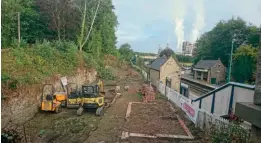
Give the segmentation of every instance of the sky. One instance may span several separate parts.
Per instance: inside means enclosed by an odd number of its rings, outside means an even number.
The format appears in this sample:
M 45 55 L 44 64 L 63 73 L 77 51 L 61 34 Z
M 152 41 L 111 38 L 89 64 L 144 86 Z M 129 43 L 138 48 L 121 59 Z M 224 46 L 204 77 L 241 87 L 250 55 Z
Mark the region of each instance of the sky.
M 238 16 L 251 23 L 258 26 L 261 24 L 261 0 L 112 0 L 115 7 L 115 12 L 118 18 L 118 25 L 116 30 L 117 42 L 118 47 L 122 44 L 129 43 L 134 51 L 145 52 L 150 52 L 157 53 L 159 46 L 165 48 L 168 42 L 170 48 L 177 52 L 181 52 L 181 46 L 183 41 L 195 42 L 198 37 L 205 32 L 210 30 L 221 20 L 226 20 Z

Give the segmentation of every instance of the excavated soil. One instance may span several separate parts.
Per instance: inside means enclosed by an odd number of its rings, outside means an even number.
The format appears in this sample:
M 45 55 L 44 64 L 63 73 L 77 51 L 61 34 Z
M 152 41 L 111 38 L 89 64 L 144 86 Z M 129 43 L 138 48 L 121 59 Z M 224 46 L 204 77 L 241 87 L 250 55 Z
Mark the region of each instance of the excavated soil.
M 128 67 L 119 69 L 114 68 L 114 72 L 118 74 L 118 78 L 113 81 L 107 82 L 105 86 L 105 90 L 111 89 L 117 85 L 121 86 L 122 95 L 114 101 L 115 103 L 106 109 L 104 116 L 100 117 L 95 116 L 95 111 L 84 112 L 82 116 L 77 116 L 76 111 L 78 109 L 63 109 L 61 113 L 56 114 L 52 113 L 39 113 L 31 120 L 25 123 L 25 134 L 27 138 L 27 142 L 38 143 L 95 143 L 101 142 L 106 143 L 124 143 L 138 143 L 145 142 L 143 143 L 174 142 L 169 140 L 155 139 L 131 138 L 127 140 L 121 140 L 122 131 L 150 134 L 172 134 L 185 135 L 185 133 L 178 122 L 175 115 L 167 103 L 167 102 L 159 98 L 155 105 L 133 105 L 129 122 L 126 122 L 125 118 L 127 107 L 129 102 L 139 102 L 140 98 L 136 92 L 140 89 L 143 82 L 141 75 L 136 75 L 136 71 Z M 129 91 L 124 91 L 123 87 L 126 85 L 130 86 Z M 108 94 L 108 100 L 114 99 L 112 94 Z M 24 137 L 24 133 L 20 134 Z
M 127 124 L 128 128 L 128 132 L 134 133 L 138 133 L 151 135 L 162 134 L 185 135 L 186 135 L 185 131 L 184 131 L 179 122 L 177 118 L 175 113 L 171 110 L 169 104 L 165 101 L 158 101 L 154 103 L 156 104 L 138 104 L 136 103 L 132 104 L 131 113 Z

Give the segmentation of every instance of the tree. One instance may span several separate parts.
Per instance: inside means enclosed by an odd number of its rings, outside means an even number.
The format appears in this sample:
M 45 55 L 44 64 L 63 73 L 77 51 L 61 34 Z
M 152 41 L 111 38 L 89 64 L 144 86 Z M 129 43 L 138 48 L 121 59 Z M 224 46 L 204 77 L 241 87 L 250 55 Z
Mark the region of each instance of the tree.
M 80 27 L 80 31 L 78 35 L 78 39 L 77 40 L 79 45 L 80 51 L 84 47 L 91 47 L 87 45 L 91 42 L 86 40 L 90 39 L 94 39 L 90 37 L 94 35 L 91 34 L 93 28 L 94 29 L 100 33 L 102 46 L 101 52 L 104 53 L 116 55 L 117 53 L 116 44 L 116 40 L 115 29 L 118 23 L 117 22 L 117 18 L 113 10 L 115 8 L 112 4 L 112 0 L 108 0 L 104 1 L 99 0 L 98 2 L 95 0 L 80 0 L 77 4 L 77 6 L 81 12 L 82 17 Z
M 193 56 L 195 56 L 194 64 L 195 63 L 197 63 L 200 59 L 211 60 L 217 59 L 220 58 L 220 59 L 224 65 L 228 67 L 229 63 L 232 44 L 232 39 L 236 40 L 233 44 L 233 50 L 234 48 L 233 54 L 242 45 L 249 45 L 255 48 L 258 44 L 258 29 L 257 27 L 250 24 L 249 24 L 240 18 L 235 19 L 233 18 L 227 21 L 220 21 L 213 29 L 208 32 L 204 33 L 196 42 L 196 47 L 193 52 Z M 241 71 L 245 73 L 241 73 L 236 74 L 235 71 L 233 75 L 236 77 L 232 78 L 237 81 L 244 82 L 246 82 L 242 80 L 251 81 L 252 78 L 247 80 L 244 78 L 249 77 L 251 77 L 249 73 L 255 70 L 253 65 L 252 69 L 248 71 Z M 248 62 L 249 66 L 253 63 L 250 63 L 252 58 L 248 58 L 241 56 L 236 57 L 234 60 L 235 65 L 233 65 L 234 70 L 238 69 L 243 63 L 241 62 Z M 239 76 L 243 74 L 246 76 L 242 77 Z M 241 55 L 243 54 L 238 54 Z M 239 61 L 236 60 L 241 60 Z
M 193 61 L 193 57 L 189 56 L 181 55 L 176 55 L 176 57 L 179 62 L 188 63 L 192 63 Z
M 164 55 L 167 57 L 171 57 L 174 53 L 175 52 L 171 49 L 167 47 L 168 48 L 163 49 L 160 53 L 160 57 Z
M 79 23 L 79 12 L 74 6 L 75 0 L 36 0 L 36 5 L 39 10 L 39 13 L 44 16 L 48 19 L 48 25 L 50 29 L 56 31 L 57 39 L 60 40 L 65 40 L 69 37 L 71 41 L 76 38 L 75 35 L 79 28 L 78 21 Z
M 94 53 L 99 52 L 95 55 L 99 57 L 105 54 L 119 55 L 116 45 L 116 38 L 115 31 L 118 23 L 117 18 L 114 12 L 114 7 L 111 0 L 71 0 L 2 0 L 2 35 L 1 39 L 2 43 L 2 47 L 6 47 L 14 45 L 14 40 L 17 39 L 17 14 L 19 11 L 21 18 L 21 38 L 25 40 L 29 43 L 35 42 L 37 40 L 42 41 L 46 39 L 49 40 L 55 40 L 79 42 L 78 43 L 80 51 L 86 51 Z
M 234 77 L 235 81 L 244 83 L 245 82 L 250 82 L 254 81 L 253 76 L 254 72 L 256 69 L 257 50 L 257 48 L 254 48 L 249 45 L 242 45 L 244 46 L 239 46 L 241 47 L 237 49 L 233 56 L 233 65 L 232 76 Z
M 229 59 L 229 55 L 231 48 L 232 39 L 236 39 L 236 41 L 234 44 L 234 50 L 236 50 L 240 45 L 245 44 L 256 46 L 255 45 L 259 42 L 255 39 L 258 38 L 257 32 L 257 28 L 256 27 L 252 25 L 248 25 L 245 21 L 240 18 L 235 19 L 233 18 L 227 21 L 220 21 L 211 31 L 207 32 L 200 37 L 196 42 L 196 47 L 197 47 L 194 52 L 195 56 L 195 62 L 199 61 L 201 59 L 216 59 L 220 58 L 223 64 L 227 66 L 228 66 Z
M 18 38 L 17 35 L 17 16 L 19 12 L 21 16 L 21 26 L 23 26 L 26 22 L 28 25 L 28 22 L 22 18 L 25 12 L 26 13 L 30 12 L 34 13 L 33 9 L 32 8 L 33 4 L 33 0 L 3 0 L 1 1 L 2 7 L 1 11 L 2 15 L 2 18 L 1 16 L 2 22 L 2 28 L 1 26 L 2 32 L 1 40 L 2 44 L 2 47 L 8 47 L 13 41 L 13 40 Z M 31 19 L 32 23 L 34 23 L 34 21 L 33 20 L 35 19 Z M 40 29 L 36 29 L 40 31 L 42 30 Z M 23 30 L 23 27 L 20 29 Z
M 126 60 L 130 60 L 131 58 L 134 54 L 133 50 L 131 49 L 131 45 L 127 43 L 123 44 L 122 44 L 119 49 L 119 53 L 120 53 L 122 58 Z

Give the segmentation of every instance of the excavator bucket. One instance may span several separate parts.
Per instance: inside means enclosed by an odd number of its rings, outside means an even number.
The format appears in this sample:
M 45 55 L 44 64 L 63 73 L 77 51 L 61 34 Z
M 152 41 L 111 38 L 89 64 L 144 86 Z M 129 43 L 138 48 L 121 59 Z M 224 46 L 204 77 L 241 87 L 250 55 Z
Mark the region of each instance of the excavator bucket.
M 77 115 L 81 116 L 83 111 L 84 110 L 82 106 L 77 110 Z

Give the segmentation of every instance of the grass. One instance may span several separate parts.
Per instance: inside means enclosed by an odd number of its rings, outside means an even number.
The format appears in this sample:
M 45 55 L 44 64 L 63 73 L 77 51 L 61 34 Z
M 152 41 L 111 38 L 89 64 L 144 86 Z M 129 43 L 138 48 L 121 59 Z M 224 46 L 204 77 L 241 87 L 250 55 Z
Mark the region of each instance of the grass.
M 162 95 L 158 92 L 157 91 L 155 98 L 155 99 L 159 99 L 168 100 L 168 98 L 166 96 Z
M 138 92 L 136 95 L 140 98 L 138 99 L 142 99 L 143 97 L 142 93 Z
M 76 44 L 72 42 L 62 41 L 55 41 L 51 42 L 47 41 L 38 42 L 32 46 L 24 45 L 20 48 L 12 47 L 8 49 L 1 49 L 2 57 L 2 70 L 1 82 L 4 88 L 16 88 L 20 85 L 40 83 L 47 78 L 58 74 L 62 76 L 67 75 L 71 75 L 75 72 L 77 67 L 82 66 L 86 68 L 92 68 L 96 69 L 100 77 L 106 80 L 113 80 L 116 78 L 113 72 L 109 69 L 105 67 L 105 62 L 113 63 L 112 68 L 123 63 L 117 59 L 117 57 L 110 55 L 102 55 L 102 53 L 99 57 L 94 53 L 87 53 L 85 52 L 79 53 Z M 103 58 L 107 56 L 107 59 Z M 108 59 L 108 57 L 111 58 L 113 59 Z

